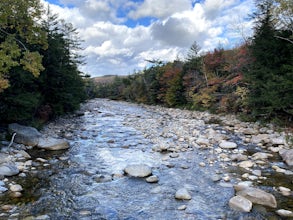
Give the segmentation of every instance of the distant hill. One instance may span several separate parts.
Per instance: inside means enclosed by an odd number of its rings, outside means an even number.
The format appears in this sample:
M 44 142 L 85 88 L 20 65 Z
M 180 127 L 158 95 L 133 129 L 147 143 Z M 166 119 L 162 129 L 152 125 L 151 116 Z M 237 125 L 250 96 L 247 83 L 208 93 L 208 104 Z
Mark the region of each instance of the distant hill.
M 100 84 L 107 84 L 113 82 L 117 75 L 105 75 L 103 76 L 95 77 L 91 78 L 93 79 L 95 83 Z M 125 76 L 119 76 L 118 77 L 127 77 Z

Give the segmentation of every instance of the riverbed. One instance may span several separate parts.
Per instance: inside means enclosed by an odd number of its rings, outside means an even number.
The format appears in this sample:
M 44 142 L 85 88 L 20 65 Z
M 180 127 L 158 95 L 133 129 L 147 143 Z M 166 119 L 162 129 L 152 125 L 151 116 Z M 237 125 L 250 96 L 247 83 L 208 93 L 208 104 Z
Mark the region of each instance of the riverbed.
M 265 127 L 261 124 L 240 122 L 233 116 L 217 116 L 208 113 L 141 105 L 95 98 L 83 105 L 81 109 L 82 114 L 66 116 L 47 125 L 41 132 L 54 137 L 67 139 L 71 146 L 68 150 L 53 152 L 41 151 L 36 149 L 28 150 L 34 161 L 38 158 L 46 159 L 46 166 L 37 166 L 25 177 L 13 177 L 15 182 L 19 183 L 25 188 L 22 198 L 7 199 L 1 198 L 1 205 L 14 205 L 14 209 L 2 213 L 3 219 L 81 219 L 85 220 L 98 219 L 126 219 L 130 220 L 155 219 L 192 219 L 200 220 L 213 219 L 282 219 L 275 211 L 279 209 L 293 210 L 292 193 L 284 197 L 278 190 L 280 186 L 292 190 L 292 168 L 284 163 L 275 148 L 289 148 L 287 143 L 272 144 L 255 141 L 257 135 L 265 133 L 279 139 L 288 135 L 281 132 L 275 132 L 273 127 L 269 125 Z M 255 204 L 249 214 L 230 209 L 228 202 L 235 194 L 234 185 L 243 181 L 249 182 L 254 186 L 262 189 L 276 197 L 278 208 L 270 208 Z M 158 178 L 158 182 L 150 183 L 144 178 L 133 177 L 125 174 L 124 169 L 128 164 L 144 164 L 152 168 L 152 174 Z M 185 200 L 175 199 L 176 190 L 186 188 L 192 199 Z M 273 156 L 263 159 L 254 159 L 253 154 L 260 151 Z M 221 148 L 218 144 L 224 141 L 238 145 L 232 149 Z M 248 167 L 239 166 L 241 156 L 246 161 L 251 161 L 252 165 Z M 284 172 L 276 172 L 277 168 Z

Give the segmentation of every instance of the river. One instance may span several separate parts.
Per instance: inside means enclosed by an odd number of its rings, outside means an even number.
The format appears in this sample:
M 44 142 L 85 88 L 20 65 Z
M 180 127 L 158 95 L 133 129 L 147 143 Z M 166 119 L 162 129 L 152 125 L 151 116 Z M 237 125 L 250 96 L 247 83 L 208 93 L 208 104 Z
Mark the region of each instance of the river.
M 33 150 L 29 152 L 34 158 L 41 157 L 49 161 L 49 165 L 38 169 L 22 182 L 28 192 L 19 202 L 17 219 L 37 219 L 32 216 L 42 216 L 38 219 L 66 219 L 79 220 L 112 219 L 143 220 L 148 219 L 159 220 L 164 219 L 173 220 L 188 219 L 192 220 L 223 219 L 280 219 L 272 209 L 256 205 L 250 213 L 243 213 L 229 209 L 228 200 L 235 195 L 233 185 L 240 181 L 242 173 L 240 169 L 227 166 L 229 160 L 220 161 L 215 147 L 201 148 L 190 145 L 192 140 L 185 135 L 194 136 L 204 134 L 212 130 L 220 137 L 227 137 L 239 145 L 236 153 L 243 152 L 246 146 L 238 134 L 225 129 L 218 124 L 207 122 L 202 115 L 198 120 L 196 114 L 206 114 L 178 110 L 174 110 L 174 115 L 160 107 L 148 107 L 141 105 L 113 101 L 102 99 L 96 99 L 88 102 L 82 106 L 83 115 L 63 117 L 47 125 L 41 132 L 57 137 L 62 137 L 69 140 L 71 147 L 67 151 L 51 152 Z M 145 164 L 152 168 L 152 174 L 158 177 L 158 183 L 149 183 L 143 178 L 138 178 L 125 175 L 124 168 L 130 164 Z M 191 200 L 181 200 L 175 199 L 175 192 L 181 188 L 187 189 L 191 196 Z M 285 198 L 278 196 L 282 199 L 285 208 L 292 209 L 292 198 Z M 291 187 L 290 176 L 283 175 L 283 185 Z M 265 189 L 272 193 L 273 187 L 263 185 Z

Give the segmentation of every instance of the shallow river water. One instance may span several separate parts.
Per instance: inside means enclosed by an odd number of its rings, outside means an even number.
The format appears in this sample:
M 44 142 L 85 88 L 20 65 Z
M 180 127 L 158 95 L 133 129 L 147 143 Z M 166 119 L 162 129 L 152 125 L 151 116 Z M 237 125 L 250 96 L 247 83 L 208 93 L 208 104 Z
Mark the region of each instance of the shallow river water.
M 181 151 L 176 155 L 170 157 L 170 153 L 153 151 L 154 140 L 132 125 L 132 121 L 142 120 L 146 123 L 151 123 L 163 116 L 158 112 L 154 112 L 142 106 L 127 103 L 104 100 L 92 100 L 83 107 L 84 115 L 77 117 L 70 117 L 61 119 L 49 125 L 42 131 L 48 134 L 66 137 L 70 142 L 71 146 L 69 150 L 57 152 L 40 152 L 34 150 L 30 152 L 32 156 L 47 158 L 50 162 L 50 166 L 39 171 L 31 179 L 32 186 L 25 186 L 31 189 L 29 195 L 25 195 L 19 203 L 23 202 L 19 209 L 20 219 L 43 215 L 50 219 L 62 220 L 69 219 L 83 220 L 108 219 L 142 220 L 147 219 L 161 220 L 186 219 L 194 220 L 219 219 L 279 219 L 276 215 L 272 215 L 269 210 L 263 211 L 262 207 L 255 207 L 251 213 L 245 214 L 231 210 L 228 205 L 229 199 L 234 196 L 233 181 L 232 174 L 229 182 L 213 180 L 213 176 L 227 172 L 216 163 L 211 166 L 198 164 L 207 163 L 207 159 L 210 155 L 209 150 L 200 150 L 186 146 L 185 152 Z M 147 183 L 144 178 L 136 178 L 125 175 L 123 169 L 129 164 L 148 164 L 152 169 L 152 173 L 160 178 L 158 183 Z M 192 200 L 178 200 L 174 198 L 176 190 L 185 187 L 192 196 Z M 172 142 L 172 138 L 164 141 Z M 163 123 L 161 129 L 163 130 L 165 125 Z M 33 182 L 34 177 L 37 181 Z

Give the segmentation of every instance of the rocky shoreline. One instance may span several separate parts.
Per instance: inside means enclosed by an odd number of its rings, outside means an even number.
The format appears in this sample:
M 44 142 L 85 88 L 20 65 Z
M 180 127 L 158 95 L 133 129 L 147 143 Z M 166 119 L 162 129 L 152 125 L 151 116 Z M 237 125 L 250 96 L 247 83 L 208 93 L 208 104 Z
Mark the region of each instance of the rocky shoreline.
M 293 135 L 271 125 L 262 125 L 258 123 L 240 122 L 234 115 L 215 115 L 205 112 L 199 112 L 153 106 L 139 105 L 149 114 L 128 114 L 123 123 L 140 131 L 144 137 L 152 142 L 152 152 L 161 154 L 163 163 L 172 170 L 173 161 L 181 157 L 183 153 L 195 152 L 203 159 L 196 165 L 202 169 L 215 169 L 215 173 L 210 173 L 212 181 L 225 187 L 234 187 L 236 195 L 227 202 L 231 209 L 242 212 L 250 212 L 256 204 L 267 207 L 279 216 L 286 218 L 293 218 L 293 209 L 279 207 L 279 198 L 285 198 L 292 203 L 293 151 L 292 144 L 289 140 Z M 31 130 L 26 134 L 36 133 L 28 142 L 26 138 L 16 135 L 15 143 L 9 147 L 9 141 L 2 141 L 0 155 L 0 194 L 7 195 L 13 198 L 18 198 L 22 196 L 23 186 L 11 180 L 10 176 L 19 176 L 26 179 L 27 174 L 36 170 L 38 166 L 49 167 L 51 162 L 41 157 L 32 159 L 27 152 L 35 146 L 43 150 L 54 150 L 65 149 L 69 147 L 67 140 L 74 138 L 73 126 L 69 124 L 72 117 L 64 124 L 65 128 L 71 127 L 71 129 L 61 129 L 58 123 L 52 122 L 40 132 Z M 110 108 L 116 102 L 107 100 L 91 100 L 81 108 L 83 113 L 99 110 L 100 106 L 106 106 Z M 1 204 L 0 216 L 18 220 L 17 205 Z M 193 198 L 188 188 L 180 187 L 173 197 L 180 200 L 189 200 Z M 273 186 L 270 178 L 275 175 L 280 176 L 287 180 L 284 182 L 275 182 Z M 160 175 L 152 175 L 146 181 L 150 183 L 155 183 L 159 182 Z M 10 132 L 20 134 L 19 125 L 10 125 Z M 49 216 L 40 215 L 29 219 L 50 219 Z M 189 169 L 191 165 L 187 163 L 181 165 L 182 169 Z M 178 206 L 178 210 L 185 210 L 187 205 Z M 136 106 L 135 104 L 125 103 L 125 105 Z M 61 156 L 60 161 L 68 159 Z M 105 116 L 111 118 L 111 113 Z M 130 167 L 124 173 L 129 173 Z M 37 142 L 30 142 L 37 138 Z M 89 137 L 80 137 L 86 139 Z M 79 113 L 79 117 L 83 115 Z M 135 175 L 139 175 L 134 171 Z

